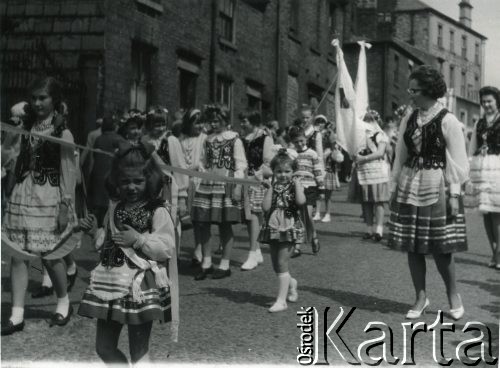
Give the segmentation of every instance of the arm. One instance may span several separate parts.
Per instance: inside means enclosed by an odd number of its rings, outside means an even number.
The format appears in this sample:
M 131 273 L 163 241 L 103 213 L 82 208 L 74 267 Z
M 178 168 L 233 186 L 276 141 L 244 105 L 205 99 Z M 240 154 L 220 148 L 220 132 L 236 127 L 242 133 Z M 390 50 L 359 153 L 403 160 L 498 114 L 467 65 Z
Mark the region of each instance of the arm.
M 75 202 L 75 197 L 76 175 L 77 177 L 76 168 L 76 162 L 75 158 L 74 149 L 70 147 L 61 146 L 61 174 L 60 189 L 61 199 L 65 201 L 70 201 L 73 205 Z M 66 129 L 62 134 L 62 139 L 68 142 L 74 143 L 73 137 L 70 131 Z
M 376 160 L 383 158 L 386 150 L 386 142 L 380 142 L 378 146 L 377 151 L 368 155 L 364 156 L 362 156 L 358 155 L 358 157 L 357 162 L 361 164 Z
M 442 129 L 446 144 L 446 158 L 447 162 L 445 176 L 450 188 L 450 195 L 459 195 L 461 192 L 461 184 L 465 182 L 468 178 L 469 170 L 469 164 L 465 146 L 465 139 L 461 125 L 455 116 L 451 114 L 447 114 L 443 120 L 442 125 Z
M 319 158 L 322 163 L 323 159 L 323 147 L 322 134 L 319 132 L 316 133 L 315 149 L 316 153 L 317 153 Z
M 266 136 L 265 141 L 264 139 L 263 154 L 263 162 L 265 165 L 269 165 L 274 156 L 273 153 L 273 138 L 270 136 Z
M 313 170 L 316 182 L 318 187 L 322 187 L 324 183 L 323 184 L 325 174 L 323 165 L 318 155 L 313 152 L 314 154 L 312 159 L 313 161 Z
M 476 122 L 474 126 L 469 147 L 468 153 L 470 157 L 474 155 L 478 147 L 477 146 L 477 128 L 478 122 Z
M 152 233 L 139 234 L 137 241 L 133 244 L 134 249 L 139 249 L 149 258 L 156 261 L 163 261 L 172 257 L 172 254 L 176 251 L 175 244 L 175 228 L 171 218 L 166 208 L 160 207 L 154 213 L 152 221 Z
M 235 142 L 234 143 L 234 155 L 235 165 L 236 169 L 234 175 L 235 178 L 244 178 L 244 173 L 247 168 L 247 162 L 244 148 L 242 142 L 239 138 L 236 138 Z
M 262 204 L 262 208 L 264 212 L 268 212 L 270 210 L 272 203 L 272 198 L 273 190 L 272 186 L 268 188 L 264 196 L 263 202 Z
M 169 150 L 170 158 L 172 166 L 186 169 L 187 167 L 183 153 L 182 147 L 178 139 L 174 136 L 168 137 Z M 173 175 L 178 186 L 179 193 L 179 197 L 187 197 L 187 190 L 189 183 L 189 177 L 182 174 L 174 173 Z
M 306 199 L 304 191 L 304 188 L 301 183 L 300 180 L 295 180 L 295 187 L 296 203 L 298 206 L 302 206 L 306 203 Z
M 406 161 L 408 154 L 407 148 L 403 136 L 406 129 L 408 120 L 411 114 L 411 111 L 405 116 L 403 117 L 399 128 L 398 137 L 398 141 L 397 141 L 395 154 L 396 154 L 393 166 L 391 186 L 391 192 L 394 191 L 398 183 L 398 179 L 401 172 L 402 166 L 405 161 Z

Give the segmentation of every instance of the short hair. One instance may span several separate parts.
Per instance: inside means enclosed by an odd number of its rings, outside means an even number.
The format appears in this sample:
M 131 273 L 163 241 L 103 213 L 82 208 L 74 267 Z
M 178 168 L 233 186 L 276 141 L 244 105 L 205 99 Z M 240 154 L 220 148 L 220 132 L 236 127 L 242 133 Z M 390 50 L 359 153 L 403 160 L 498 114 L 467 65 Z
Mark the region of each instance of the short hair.
M 422 95 L 426 96 L 433 99 L 437 99 L 443 97 L 447 91 L 447 87 L 443 75 L 439 71 L 432 67 L 428 65 L 422 65 L 414 69 L 410 75 L 409 80 L 413 79 L 417 81 L 422 89 Z
M 201 117 L 201 111 L 197 109 L 193 108 L 190 108 L 184 115 L 182 121 L 181 133 L 185 135 L 186 136 L 192 136 L 192 130 L 193 126 L 199 122 Z
M 238 119 L 241 121 L 247 119 L 250 123 L 251 125 L 256 126 L 260 126 L 262 123 L 261 115 L 259 111 L 255 110 L 250 111 L 242 112 L 238 115 Z
M 34 80 L 29 84 L 28 89 L 30 93 L 41 90 L 45 89 L 52 100 L 54 108 L 57 112 L 62 113 L 63 106 L 62 105 L 62 87 L 59 81 L 55 78 L 51 76 L 47 76 L 45 77 L 41 77 Z
M 293 126 L 289 128 L 288 133 L 289 136 L 292 141 L 301 136 L 304 136 L 305 138 L 305 131 L 302 127 L 298 126 Z
M 287 152 L 286 148 L 281 148 L 275 156 L 271 161 L 270 164 L 271 169 L 273 173 L 276 168 L 286 164 L 290 165 L 293 171 L 296 171 L 297 167 L 297 161 L 291 157 L 290 156 Z
M 480 101 L 485 96 L 491 95 L 495 98 L 497 106 L 497 109 L 500 109 L 500 91 L 496 87 L 490 86 L 483 86 L 479 91 Z
M 219 104 L 209 104 L 204 106 L 202 114 L 202 118 L 204 122 L 209 122 L 213 120 L 218 120 L 222 122 L 226 125 L 229 123 L 229 112 L 228 108 Z
M 159 171 L 156 167 L 145 147 L 141 145 L 126 145 L 121 147 L 115 155 L 109 175 L 106 179 L 105 186 L 111 199 L 116 200 L 120 199 L 119 186 L 119 179 L 124 170 L 128 169 L 141 170 L 146 179 L 146 195 L 148 200 L 156 199 L 159 197 L 163 182 L 162 177 Z

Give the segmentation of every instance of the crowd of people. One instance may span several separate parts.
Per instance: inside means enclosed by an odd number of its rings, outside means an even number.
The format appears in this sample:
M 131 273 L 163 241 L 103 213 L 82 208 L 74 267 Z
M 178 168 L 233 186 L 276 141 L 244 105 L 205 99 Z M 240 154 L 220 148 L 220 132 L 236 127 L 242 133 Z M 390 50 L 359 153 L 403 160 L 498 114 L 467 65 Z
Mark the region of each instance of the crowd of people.
M 78 228 L 100 253 L 100 262 L 91 273 L 90 283 L 79 306 L 78 315 L 97 319 L 96 350 L 104 362 L 126 362 L 126 357 L 117 347 L 122 326 L 128 325 L 132 362 L 146 358 L 153 320 L 172 322 L 174 337 L 178 322 L 178 294 L 176 258 L 182 233 L 193 230 L 195 243 L 191 261 L 197 281 L 231 277 L 230 261 L 234 241 L 233 224 L 247 223 L 249 237 L 248 256 L 240 269 L 250 272 L 265 260 L 260 246 L 269 246 L 273 269 L 277 276 L 278 296 L 268 312 L 281 312 L 298 299 L 298 280 L 290 275 L 289 259 L 302 256 L 301 246 L 310 245 L 314 255 L 321 249 L 314 222 L 334 222 L 332 193 L 340 189 L 339 173 L 348 182 L 349 201 L 360 204 L 367 232 L 362 238 L 378 242 L 387 237 L 389 247 L 407 252 L 416 298 L 406 317 L 418 319 L 429 305 L 425 282 L 425 254 L 432 254 L 446 287 L 452 317 L 459 320 L 465 312 L 456 284 L 453 252 L 467 250 L 464 204 L 481 210 L 492 254 L 489 266 L 500 270 L 500 129 L 500 92 L 494 87 L 482 87 L 480 94 L 484 115 L 474 127 L 467 152 L 463 124 L 438 101 L 447 91 L 441 74 L 429 66 L 420 66 L 410 74 L 408 92 L 411 104 L 396 123 L 384 123 L 377 111 L 368 110 L 359 122 L 364 127 L 364 143 L 358 153 L 350 156 L 337 142 L 336 125 L 307 105 L 303 105 L 289 128 L 275 121 L 263 122 L 259 111 L 244 111 L 238 115 L 239 124 L 232 124 L 228 109 L 216 104 L 186 110 L 169 126 L 167 108 L 157 105 L 146 111 L 131 110 L 124 114 L 112 113 L 98 120 L 98 128 L 88 135 L 86 151 L 70 145 L 74 141 L 66 121 L 67 112 L 60 84 L 51 76 L 36 80 L 29 86 L 30 100 L 13 106 L 11 123 L 33 134 L 29 135 L 9 134 L 2 135 L 2 183 L 3 237 L 22 252 L 42 257 L 45 272 L 40 289 L 33 292 L 33 298 L 57 295 L 57 304 L 50 325 L 66 326 L 73 312 L 68 296 L 77 276 L 77 262 L 70 252 L 57 260 L 47 256 L 65 242 L 71 232 Z M 10 319 L 2 325 L 2 336 L 18 332 L 24 329 L 24 306 L 28 280 L 28 260 L 11 257 L 12 307 Z M 212 225 L 218 225 L 219 239 L 214 250 L 210 235 Z M 385 210 L 389 209 L 388 235 L 384 235 Z M 213 267 L 213 254 L 220 254 L 218 266 Z

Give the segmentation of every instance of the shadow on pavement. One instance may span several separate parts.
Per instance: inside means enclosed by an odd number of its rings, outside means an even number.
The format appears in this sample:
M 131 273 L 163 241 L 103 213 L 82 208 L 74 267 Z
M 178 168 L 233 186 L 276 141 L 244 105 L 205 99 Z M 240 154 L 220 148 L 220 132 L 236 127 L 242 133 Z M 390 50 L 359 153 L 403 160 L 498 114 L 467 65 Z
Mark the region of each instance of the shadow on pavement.
M 487 263 L 485 262 L 477 261 L 465 258 L 459 257 L 455 257 L 455 262 L 459 264 L 463 264 L 470 265 L 478 266 L 486 268 L 487 267 Z
M 240 291 L 232 289 L 226 288 L 218 288 L 210 287 L 208 288 L 204 288 L 210 295 L 218 297 L 223 298 L 235 303 L 242 304 L 252 304 L 256 305 L 260 307 L 264 307 L 275 299 L 274 297 L 258 294 L 246 291 Z

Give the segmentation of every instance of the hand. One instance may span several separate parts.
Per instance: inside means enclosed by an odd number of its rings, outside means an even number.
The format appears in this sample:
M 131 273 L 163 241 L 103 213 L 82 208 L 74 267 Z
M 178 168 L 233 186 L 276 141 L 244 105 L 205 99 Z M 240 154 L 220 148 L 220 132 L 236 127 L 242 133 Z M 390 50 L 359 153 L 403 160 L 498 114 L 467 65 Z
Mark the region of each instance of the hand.
M 187 212 L 187 203 L 186 205 L 187 198 L 179 198 L 178 205 L 179 214 L 179 218 L 181 218 L 185 216 Z
M 242 195 L 242 186 L 238 184 L 236 185 L 235 185 L 232 192 L 232 196 L 234 201 L 241 201 Z
M 66 228 L 69 222 L 69 210 L 67 206 L 68 205 L 62 204 L 59 207 L 59 212 L 57 220 L 57 227 L 56 232 L 57 234 L 61 234 Z
M 79 226 L 82 231 L 86 233 L 92 232 L 91 231 L 92 229 L 97 226 L 97 220 L 95 216 L 91 214 L 86 217 L 82 219 L 79 220 Z
M 128 225 L 123 226 L 127 229 L 114 234 L 112 237 L 113 242 L 119 246 L 129 248 L 133 246 L 133 245 L 138 239 L 140 235 L 137 231 Z
M 459 211 L 459 203 L 458 198 L 454 197 L 450 197 L 449 200 L 450 213 L 451 217 L 455 217 L 458 215 Z
M 355 157 L 355 162 L 359 164 L 363 163 L 365 159 L 365 157 L 359 154 L 358 153 Z

